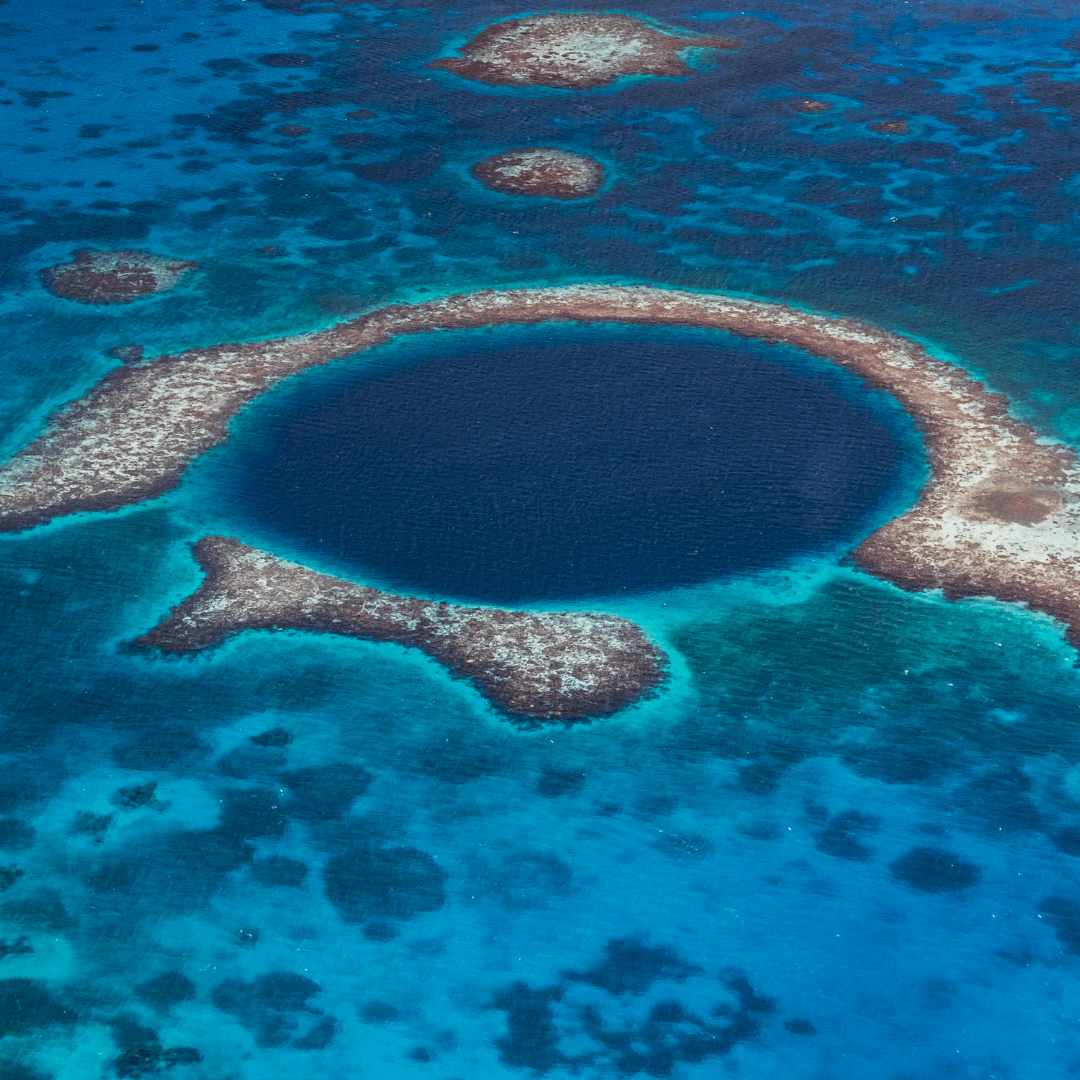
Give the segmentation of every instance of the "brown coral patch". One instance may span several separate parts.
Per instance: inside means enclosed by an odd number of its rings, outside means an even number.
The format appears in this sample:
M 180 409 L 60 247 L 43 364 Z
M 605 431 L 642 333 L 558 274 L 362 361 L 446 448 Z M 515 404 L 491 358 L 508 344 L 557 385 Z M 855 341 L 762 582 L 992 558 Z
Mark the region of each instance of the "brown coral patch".
M 76 252 L 73 261 L 48 267 L 41 271 L 41 280 L 52 295 L 96 305 L 127 303 L 145 295 L 169 291 L 190 271 L 198 268 L 198 262 L 166 259 L 145 252 L 124 250 L 110 252 L 86 249 Z
M 1051 489 L 1029 488 L 1019 490 L 995 489 L 981 493 L 972 500 L 973 509 L 999 521 L 1027 525 L 1032 525 L 1047 519 L 1061 508 L 1062 500 L 1055 497 Z
M 689 48 L 728 50 L 740 47 L 735 39 L 696 37 L 676 32 L 667 35 L 631 15 L 552 13 L 507 20 L 488 27 L 459 49 L 460 56 L 436 59 L 425 66 L 440 69 L 489 85 L 542 86 L 560 89 L 586 89 L 609 85 L 627 75 L 647 75 L 667 77 L 686 75 L 693 69 L 678 55 Z
M 884 121 L 868 125 L 870 130 L 878 133 L 894 135 L 905 135 L 909 133 L 909 126 L 907 122 L 903 120 L 895 120 L 893 121 Z
M 144 351 L 142 345 L 129 345 L 125 346 L 117 346 L 108 350 L 107 355 L 112 358 L 121 360 L 124 364 L 133 364 L 141 362 L 144 358 Z
M 790 102 L 790 107 L 801 113 L 808 114 L 822 114 L 832 110 L 833 106 L 832 103 L 816 99 L 796 99 Z
M 487 188 L 504 193 L 569 200 L 575 200 L 590 197 L 600 189 L 604 180 L 604 171 L 600 163 L 587 156 L 556 149 L 532 147 L 500 153 L 475 164 L 468 171 Z

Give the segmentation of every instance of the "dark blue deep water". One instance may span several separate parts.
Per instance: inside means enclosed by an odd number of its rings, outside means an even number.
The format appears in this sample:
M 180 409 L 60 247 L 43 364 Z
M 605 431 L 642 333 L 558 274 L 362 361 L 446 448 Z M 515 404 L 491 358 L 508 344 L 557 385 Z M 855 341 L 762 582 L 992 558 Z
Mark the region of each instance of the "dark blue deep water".
M 765 346 L 649 333 L 544 331 L 533 344 L 513 343 L 434 357 L 386 373 L 336 372 L 334 378 L 313 378 L 257 407 L 226 455 L 238 515 L 311 556 L 406 591 L 505 604 L 646 592 L 757 570 L 852 537 L 898 479 L 899 448 L 869 395 L 842 395 L 835 374 L 781 365 Z
M 702 333 L 566 326 L 422 335 L 289 379 L 236 417 L 231 441 L 195 465 L 173 493 L 120 513 L 77 515 L 0 541 L 0 1080 L 1063 1080 L 1080 1077 L 1080 669 L 1058 623 L 1015 605 L 904 592 L 848 564 L 850 545 L 914 498 L 925 465 L 911 423 L 851 378 L 803 355 Z M 744 45 L 679 79 L 637 78 L 592 91 L 500 90 L 424 67 L 493 20 L 527 13 L 507 0 L 0 0 L 0 437 L 6 454 L 118 363 L 111 349 L 139 343 L 150 357 L 193 346 L 313 331 L 374 307 L 475 289 L 601 281 L 735 292 L 865 321 L 916 337 L 1002 391 L 1042 436 L 1080 444 L 1080 10 L 1074 0 L 781 0 L 747 12 L 686 0 L 650 0 L 647 16 Z M 190 544 L 219 532 L 350 579 L 444 597 L 606 610 L 634 620 L 671 656 L 670 679 L 654 698 L 600 722 L 522 730 L 417 651 L 314 634 L 251 632 L 187 661 L 127 648 L 202 581 Z M 83 247 L 141 249 L 201 263 L 178 290 L 121 307 L 93 308 L 46 293 L 39 272 Z M 543 145 L 595 156 L 608 176 L 597 197 L 568 203 L 488 192 L 468 172 L 492 153 Z M 560 10 L 597 10 L 596 0 L 561 0 Z

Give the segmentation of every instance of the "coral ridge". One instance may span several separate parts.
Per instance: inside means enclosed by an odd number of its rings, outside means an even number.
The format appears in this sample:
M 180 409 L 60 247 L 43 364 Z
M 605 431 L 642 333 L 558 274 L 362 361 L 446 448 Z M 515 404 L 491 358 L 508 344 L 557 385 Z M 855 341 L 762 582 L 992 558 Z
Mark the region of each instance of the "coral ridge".
M 490 699 L 516 717 L 527 720 L 571 719 L 614 712 L 660 683 L 666 668 L 666 654 L 648 642 L 636 624 L 609 614 L 576 611 L 533 613 L 482 607 L 466 607 L 388 593 L 325 575 L 224 536 L 209 536 L 196 543 L 194 552 L 206 575 L 203 586 L 174 609 L 168 618 L 136 641 L 137 645 L 180 653 L 200 651 L 244 629 L 300 629 L 399 643 L 421 649 L 457 674 L 472 679 Z

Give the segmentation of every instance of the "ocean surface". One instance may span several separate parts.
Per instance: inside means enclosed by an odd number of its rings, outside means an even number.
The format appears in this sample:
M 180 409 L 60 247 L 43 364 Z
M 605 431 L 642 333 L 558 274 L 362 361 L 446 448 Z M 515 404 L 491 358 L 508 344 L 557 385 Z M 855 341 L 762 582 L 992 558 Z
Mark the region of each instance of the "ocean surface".
M 861 537 L 914 501 L 927 468 L 918 431 L 891 400 L 819 359 L 718 334 L 592 325 L 424 334 L 289 379 L 236 417 L 232 439 L 192 466 L 175 492 L 117 513 L 76 515 L 0 541 L 0 1080 L 90 1080 L 167 1075 L 174 1080 L 490 1080 L 744 1077 L 765 1080 L 1055 1080 L 1080 1072 L 1080 671 L 1058 623 L 1013 604 L 907 593 L 855 570 L 846 556 Z M 11 454 L 114 365 L 109 349 L 138 343 L 152 356 L 198 345 L 311 331 L 377 306 L 472 289 L 601 281 L 727 291 L 863 320 L 912 337 L 1010 395 L 1014 413 L 1052 440 L 1080 442 L 1080 176 L 1073 125 L 1080 119 L 1080 14 L 1073 3 L 776 2 L 748 13 L 656 0 L 644 14 L 687 30 L 741 38 L 744 49 L 676 79 L 634 78 L 597 91 L 500 90 L 423 67 L 494 20 L 529 13 L 498 0 L 410 8 L 382 0 L 8 1 L 0 4 L 1 448 Z M 672 657 L 668 682 L 643 703 L 586 724 L 521 727 L 415 649 L 292 632 L 243 634 L 198 657 L 172 660 L 127 648 L 200 583 L 190 543 L 219 532 L 348 579 L 439 599 L 612 612 L 634 620 Z M 38 274 L 83 248 L 135 248 L 201 263 L 177 290 L 122 306 L 92 307 L 48 295 Z M 539 144 L 590 154 L 609 174 L 597 197 L 571 203 L 491 193 L 469 177 L 469 165 L 499 151 Z M 808 97 L 833 106 L 813 116 L 791 108 Z

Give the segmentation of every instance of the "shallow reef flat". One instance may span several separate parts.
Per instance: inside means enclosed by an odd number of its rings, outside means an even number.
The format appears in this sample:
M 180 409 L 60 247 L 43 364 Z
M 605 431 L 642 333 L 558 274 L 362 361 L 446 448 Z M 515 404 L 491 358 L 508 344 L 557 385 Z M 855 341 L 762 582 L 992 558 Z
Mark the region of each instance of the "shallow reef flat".
M 245 629 L 300 629 L 398 643 L 419 648 L 458 675 L 472 679 L 489 698 L 519 720 L 567 720 L 612 713 L 656 687 L 664 677 L 668 658 L 631 622 L 609 614 L 585 612 L 530 613 L 483 607 L 466 607 L 391 594 L 324 575 L 226 537 L 212 535 L 197 542 L 193 551 L 206 575 L 203 586 L 174 609 L 164 621 L 137 640 L 136 645 L 178 653 L 197 652 Z
M 439 58 L 426 65 L 486 84 L 516 87 L 542 86 L 558 89 L 587 89 L 610 85 L 625 76 L 642 75 L 670 77 L 690 74 L 692 68 L 678 54 L 689 48 L 736 50 L 741 43 L 733 39 L 698 36 L 672 28 L 670 33 L 662 32 L 637 17 L 620 13 L 595 14 L 555 12 L 506 20 L 487 27 L 458 50 L 460 56 Z
M 950 597 L 985 595 L 1026 603 L 1071 625 L 1073 643 L 1080 641 L 1080 465 L 1071 449 L 1050 443 L 1009 415 L 1006 397 L 989 391 L 959 366 L 932 357 L 916 341 L 852 320 L 804 312 L 776 303 L 644 286 L 581 285 L 457 294 L 423 303 L 389 306 L 319 332 L 268 341 L 221 345 L 133 363 L 114 370 L 81 398 L 56 413 L 44 433 L 0 469 L 0 531 L 19 531 L 63 514 L 127 506 L 174 488 L 190 461 L 227 438 L 229 419 L 243 406 L 280 380 L 303 369 L 358 353 L 403 334 L 554 321 L 601 322 L 718 329 L 746 338 L 785 344 L 839 364 L 892 395 L 914 419 L 926 441 L 931 474 L 915 506 L 874 532 L 855 549 L 854 560 L 864 569 L 912 590 L 940 588 Z

